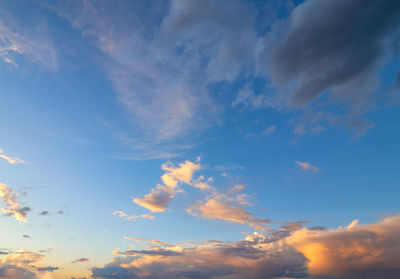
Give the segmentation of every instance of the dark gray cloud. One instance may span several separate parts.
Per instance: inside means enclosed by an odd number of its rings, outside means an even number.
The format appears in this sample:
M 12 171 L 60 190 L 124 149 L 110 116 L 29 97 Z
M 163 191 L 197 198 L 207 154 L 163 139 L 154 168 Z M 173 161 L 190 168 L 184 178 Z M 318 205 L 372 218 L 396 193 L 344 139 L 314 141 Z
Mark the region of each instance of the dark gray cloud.
M 89 258 L 81 258 L 77 259 L 72 262 L 73 264 L 78 263 L 86 263 L 90 261 Z
M 24 238 L 29 238 L 30 240 L 31 236 L 27 235 L 26 236 L 25 234 L 21 236 Z
M 39 214 L 39 215 L 44 216 L 49 214 L 49 212 L 47 211 L 41 211 Z
M 378 74 L 384 64 L 390 57 L 390 53 L 394 40 L 399 36 L 400 18 L 400 2 L 396 0 L 339 0 L 335 1 L 323 0 L 308 0 L 296 8 L 287 22 L 282 23 L 276 31 L 278 35 L 271 40 L 268 48 L 269 58 L 267 65 L 269 75 L 273 83 L 280 91 L 290 90 L 288 102 L 292 105 L 304 105 L 316 99 L 323 93 L 329 90 L 333 99 L 346 103 L 357 109 L 372 106 L 375 99 L 374 93 L 379 84 Z
M 48 266 L 46 267 L 37 267 L 37 269 L 36 267 L 37 271 L 42 272 L 51 272 L 55 271 L 59 269 L 59 267 Z

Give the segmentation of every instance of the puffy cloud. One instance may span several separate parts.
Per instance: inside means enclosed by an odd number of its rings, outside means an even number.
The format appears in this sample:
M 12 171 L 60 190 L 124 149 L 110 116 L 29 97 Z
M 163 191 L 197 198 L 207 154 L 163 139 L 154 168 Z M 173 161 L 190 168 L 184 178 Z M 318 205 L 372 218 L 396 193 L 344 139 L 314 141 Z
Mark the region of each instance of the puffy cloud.
M 144 250 L 129 250 L 115 253 L 120 256 L 115 258 L 112 262 L 101 268 L 92 268 L 92 278 L 216 278 L 239 279 L 243 278 L 254 279 L 300 278 L 325 279 L 397 278 L 400 274 L 400 216 L 394 216 L 372 225 L 354 225 L 334 230 L 319 230 L 302 228 L 303 222 L 296 222 L 284 224 L 279 228 L 266 233 L 257 232 L 247 235 L 245 239 L 237 242 L 223 244 L 219 241 L 182 247 L 178 246 L 164 247 L 149 246 Z M 132 239 L 140 241 L 143 239 Z
M 380 278 L 386 274 L 385 278 L 392 278 L 400 276 L 400 216 L 387 217 L 382 221 L 378 223 L 370 225 L 356 225 L 358 221 L 352 222 L 346 229 L 328 230 L 320 231 L 303 229 L 296 232 L 287 239 L 287 242 L 308 259 L 307 265 L 311 275 L 323 278 L 356 278 Z
M 209 189 L 213 188 L 203 181 L 205 177 L 201 177 L 194 181 L 193 180 L 193 176 L 195 172 L 201 169 L 200 158 L 198 157 L 195 163 L 187 160 L 183 163 L 179 163 L 177 167 L 169 161 L 161 166 L 166 173 L 161 176 L 161 179 L 165 185 L 158 185 L 156 188 L 152 189 L 150 193 L 141 198 L 133 198 L 133 202 L 153 212 L 164 212 L 167 207 L 169 202 L 173 199 L 174 195 L 183 190 L 177 190 L 178 185 L 183 184 L 187 184 L 200 189 Z
M 364 113 L 376 108 L 379 98 L 389 93 L 380 88 L 379 74 L 387 63 L 395 58 L 396 42 L 399 38 L 400 14 L 400 3 L 395 0 L 384 1 L 372 0 L 367 2 L 356 0 L 341 0 L 332 2 L 328 0 L 308 0 L 299 5 L 294 9 L 289 18 L 278 23 L 268 35 L 266 50 L 267 62 L 265 63 L 269 77 L 278 94 L 278 99 L 284 102 L 286 107 L 301 106 L 309 113 L 316 114 L 320 113 L 309 109 L 309 105 L 319 99 L 323 95 L 329 95 L 328 100 L 348 107 L 348 113 L 343 116 L 333 116 L 325 120 L 326 125 L 336 124 L 341 125 L 340 121 L 345 121 L 347 128 L 361 134 L 373 125 L 361 117 Z M 360 127 L 355 128 L 353 124 L 361 120 L 365 123 L 359 123 Z M 325 121 L 321 119 L 317 122 Z
M 322 1 L 308 0 L 298 6 L 293 12 L 286 27 L 276 40 L 268 65 L 270 76 L 275 84 L 279 86 L 290 84 L 293 92 L 291 103 L 300 104 L 312 101 L 326 90 L 331 90 L 334 98 L 347 102 L 351 102 L 354 106 L 373 101 L 371 93 L 376 87 L 377 75 L 392 46 L 391 42 L 397 38 L 400 21 L 399 1 L 389 1 L 383 2 L 374 0 L 367 3 L 358 0 Z
M 9 164 L 15 165 L 16 164 L 26 164 L 26 162 L 21 159 L 17 157 L 10 157 L 5 154 L 4 155 L 4 150 L 2 149 L 0 149 L 0 158 L 7 160 Z
M 31 211 L 31 207 L 21 207 L 17 200 L 18 195 L 12 189 L 8 188 L 5 184 L 1 183 L 0 184 L 0 199 L 5 203 L 7 207 L 5 208 L 0 208 L 0 211 L 5 212 L 6 216 L 10 216 L 16 219 L 17 220 L 25 222 L 27 218 L 28 213 Z
M 320 169 L 318 167 L 314 166 L 307 162 L 295 161 L 296 164 L 304 171 L 309 171 L 316 172 Z
M 142 198 L 133 198 L 133 202 L 151 211 L 152 212 L 164 212 L 167 207 L 169 202 L 173 199 L 173 197 L 176 193 L 177 192 L 168 187 L 160 185 L 158 185 L 156 189 L 152 189 L 150 193 L 146 195 Z
M 195 163 L 187 160 L 183 163 L 179 163 L 179 166 L 177 167 L 170 162 L 168 162 L 162 165 L 162 169 L 167 172 L 161 176 L 161 178 L 165 185 L 173 188 L 177 186 L 179 182 L 189 184 L 191 184 L 192 179 L 194 172 L 200 170 L 201 168 L 200 164 Z M 201 158 L 197 158 L 197 162 L 199 162 Z
M 34 252 L 26 250 L 20 250 L 18 251 L 10 251 L 6 254 L 0 254 L 0 257 L 3 256 L 5 260 L 0 260 L 0 278 L 11 279 L 28 279 L 45 278 L 48 273 L 58 270 L 58 267 L 50 266 L 42 266 L 38 264 L 45 259 L 44 255 Z

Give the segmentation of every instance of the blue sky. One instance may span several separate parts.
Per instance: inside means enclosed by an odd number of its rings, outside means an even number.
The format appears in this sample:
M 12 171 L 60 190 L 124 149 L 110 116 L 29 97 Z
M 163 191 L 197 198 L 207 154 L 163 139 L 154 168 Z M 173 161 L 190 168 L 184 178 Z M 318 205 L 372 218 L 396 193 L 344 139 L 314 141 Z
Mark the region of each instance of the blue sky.
M 1 1 L 0 10 L 0 203 L 4 216 L 0 218 L 0 278 L 193 278 L 329 278 L 370 278 L 362 272 L 397 277 L 400 262 L 389 257 L 399 253 L 399 206 L 400 110 L 399 42 L 400 8 L 397 1 L 192 1 Z M 277 252 L 270 243 L 283 247 L 278 260 L 267 256 Z M 387 254 L 381 252 L 391 240 L 395 243 Z M 376 243 L 365 238 L 364 232 L 372 234 L 371 238 L 384 240 Z M 348 250 L 335 251 L 338 241 Z M 212 266 L 199 260 L 203 258 L 216 261 Z M 374 260 L 365 257 L 377 252 Z

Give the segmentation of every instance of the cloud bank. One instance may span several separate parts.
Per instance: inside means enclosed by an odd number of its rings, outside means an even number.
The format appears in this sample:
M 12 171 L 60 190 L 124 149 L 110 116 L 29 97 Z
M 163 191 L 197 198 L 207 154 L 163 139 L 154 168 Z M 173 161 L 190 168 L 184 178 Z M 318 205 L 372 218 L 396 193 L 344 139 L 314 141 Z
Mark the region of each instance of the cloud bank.
M 159 247 L 150 246 L 145 250 L 128 250 L 124 252 L 115 252 L 119 255 L 110 263 L 101 268 L 92 268 L 92 278 L 215 278 L 234 279 L 245 278 L 252 279 L 303 278 L 322 279 L 395 278 L 400 275 L 400 216 L 393 216 L 371 225 L 357 225 L 355 221 L 351 226 L 344 228 L 340 227 L 334 230 L 319 230 L 302 228 L 300 223 L 286 225 L 268 233 L 258 233 L 250 234 L 243 240 L 233 243 L 212 243 L 189 246 L 180 245 Z

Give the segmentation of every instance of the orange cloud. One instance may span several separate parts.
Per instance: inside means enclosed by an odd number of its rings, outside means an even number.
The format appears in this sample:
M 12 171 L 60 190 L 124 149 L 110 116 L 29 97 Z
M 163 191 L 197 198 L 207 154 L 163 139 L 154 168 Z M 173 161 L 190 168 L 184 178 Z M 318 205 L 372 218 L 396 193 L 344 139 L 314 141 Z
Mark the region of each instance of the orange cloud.
M 132 278 L 205 278 L 285 279 L 292 278 L 327 279 L 357 279 L 400 278 L 400 215 L 386 218 L 382 221 L 371 225 L 357 225 L 355 221 L 349 226 L 332 230 L 318 230 L 302 228 L 303 222 L 294 222 L 283 225 L 279 228 L 268 232 L 248 234 L 245 239 L 233 243 L 211 242 L 193 243 L 187 246 L 160 246 L 147 245 L 147 249 L 141 250 L 114 251 L 119 256 L 106 266 L 92 269 L 92 277 L 111 278 L 122 278 L 128 274 Z M 149 241 L 160 245 L 164 242 L 125 237 L 137 241 Z
M 0 199 L 5 203 L 7 207 L 5 208 L 0 208 L 0 211 L 4 212 L 7 216 L 10 216 L 15 218 L 16 220 L 25 222 L 26 221 L 28 212 L 31 210 L 29 207 L 21 207 L 17 200 L 18 195 L 9 188 L 4 184 L 0 182 Z
M 348 227 L 335 230 L 323 231 L 314 231 L 303 229 L 296 232 L 286 241 L 309 260 L 307 265 L 311 274 L 318 276 L 327 275 L 341 276 L 352 272 L 373 269 L 400 268 L 400 216 L 396 216 L 385 219 L 377 224 L 369 225 L 357 226 L 358 220 L 351 223 Z
M 257 230 L 264 231 L 266 224 L 270 223 L 270 220 L 257 218 L 252 214 L 238 205 L 248 205 L 247 198 L 247 194 L 239 194 L 235 196 L 228 196 L 224 194 L 215 194 L 204 201 L 199 201 L 194 205 L 188 208 L 187 207 L 187 212 L 191 215 L 208 219 L 218 219 L 233 222 L 239 223 L 251 226 Z M 232 191 L 232 188 L 229 192 L 233 193 L 244 188 L 241 184 L 240 186 L 235 186 Z
M 199 156 L 195 162 L 187 161 L 180 163 L 176 166 L 170 162 L 165 163 L 160 167 L 166 172 L 160 177 L 164 185 L 159 185 L 148 194 L 141 198 L 133 198 L 133 202 L 153 212 L 164 212 L 168 205 L 168 204 L 173 198 L 175 194 L 182 190 L 175 190 L 178 185 L 183 183 L 202 189 L 208 189 L 213 188 L 204 182 L 202 177 L 194 181 L 193 180 L 194 172 L 201 169 Z

